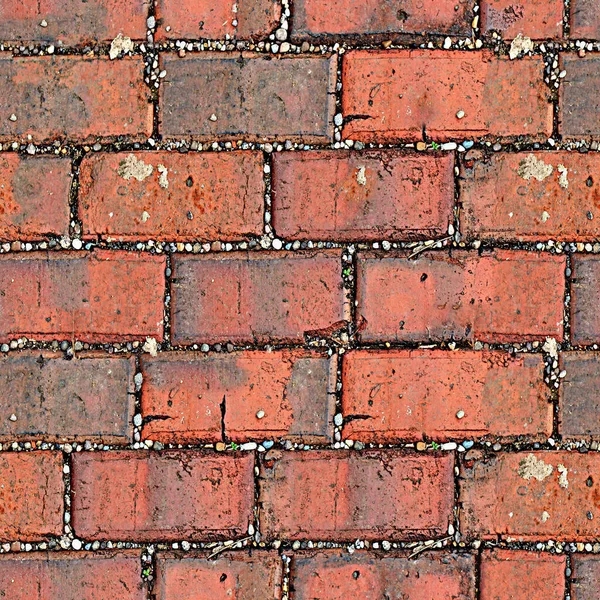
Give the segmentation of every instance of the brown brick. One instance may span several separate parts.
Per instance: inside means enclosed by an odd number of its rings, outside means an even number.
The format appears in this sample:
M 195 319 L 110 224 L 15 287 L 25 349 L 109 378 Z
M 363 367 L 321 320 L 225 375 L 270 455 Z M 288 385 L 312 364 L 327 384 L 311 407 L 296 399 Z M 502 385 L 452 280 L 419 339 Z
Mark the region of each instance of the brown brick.
M 387 239 L 401 240 L 428 239 L 444 236 L 453 217 L 454 195 L 454 158 L 452 154 L 414 154 L 394 150 L 351 152 L 326 150 L 273 154 L 273 196 L 272 221 L 277 235 L 287 238 L 310 240 L 329 239 L 344 241 Z
M 480 575 L 480 600 L 494 600 L 514 598 L 521 598 L 553 600 L 563 600 L 565 592 L 565 578 L 566 556 L 535 552 L 496 549 L 484 551 L 481 558 Z
M 323 143 L 332 140 L 335 108 L 336 56 L 269 56 L 245 52 L 241 54 L 219 53 L 203 53 L 181 59 L 169 54 L 163 57 L 163 68 L 168 72 L 161 86 L 161 131 L 163 135 L 176 137 L 189 136 L 199 140 L 234 139 L 242 138 L 246 141 L 283 140 Z
M 600 6 L 596 0 L 571 0 L 570 4 L 571 26 L 571 37 L 577 39 L 600 39 Z
M 480 6 L 481 16 L 481 28 L 484 33 L 489 33 L 493 30 L 499 32 L 504 39 L 511 40 L 520 34 L 535 40 L 544 40 L 550 38 L 562 38 L 564 5 L 562 0 L 529 0 L 525 2 L 515 2 L 515 0 L 483 0 Z
M 281 15 L 281 4 L 275 0 L 239 0 L 235 3 L 219 2 L 212 0 L 157 0 L 156 9 L 158 20 L 158 39 L 223 39 L 228 38 L 245 40 L 265 37 L 278 26 Z
M 543 81 L 543 60 L 539 57 L 528 57 L 518 61 L 495 57 L 487 50 L 474 52 L 431 50 L 408 50 L 380 51 L 359 50 L 347 52 L 343 61 L 343 88 L 342 107 L 345 120 L 344 137 L 367 142 L 392 142 L 400 139 L 419 140 L 425 136 L 442 140 L 456 137 L 493 135 L 513 137 L 522 135 L 544 140 L 552 133 L 553 111 L 548 99 L 549 92 Z M 465 113 L 463 118 L 456 117 L 461 110 Z
M 0 156 L 0 240 L 39 240 L 49 235 L 67 235 L 69 231 L 70 210 L 69 205 L 69 193 L 71 181 L 71 169 L 70 160 L 46 157 L 25 158 L 16 153 L 5 153 Z
M 85 552 L 40 552 L 6 555 L 0 555 L 0 597 L 5 597 L 11 600 L 44 600 L 48 599 L 75 600 L 145 600 L 147 596 L 146 587 L 141 578 L 140 550 L 95 553 Z
M 92 154 L 85 158 L 80 169 L 80 195 L 79 210 L 85 237 L 132 241 L 142 238 L 165 240 L 236 240 L 262 235 L 264 227 L 264 186 L 262 156 L 259 152 L 242 152 L 179 154 L 168 152 L 136 152 L 112 154 Z
M 540 340 L 548 336 L 561 340 L 563 335 L 563 308 L 565 257 L 519 251 L 498 250 L 484 255 L 464 251 L 423 253 L 415 260 L 392 254 L 359 256 L 357 278 L 357 314 L 359 319 L 367 319 L 360 337 L 365 341 L 419 341 L 448 339 L 467 340 L 474 339 L 502 343 L 510 341 Z
M 317 552 L 302 552 L 292 556 L 291 573 L 291 587 L 295 591 L 294 600 L 312 600 L 320 598 L 331 600 L 346 600 L 354 597 L 363 600 L 378 600 L 386 598 L 408 598 L 416 600 L 429 600 L 433 598 L 445 598 L 453 600 L 475 600 L 475 561 L 470 554 L 426 553 L 410 559 L 406 555 L 359 552 L 350 553 L 338 550 Z
M 592 344 L 600 341 L 600 314 L 597 309 L 600 296 L 600 258 L 593 255 L 575 255 L 572 260 L 571 301 L 571 323 L 572 329 L 571 336 L 574 344 Z
M 501 241 L 544 241 L 549 239 L 575 241 L 594 240 L 600 236 L 600 212 L 598 206 L 600 196 L 599 179 L 600 159 L 594 154 L 575 154 L 571 152 L 547 152 L 499 153 L 486 157 L 479 152 L 469 155 L 461 165 L 460 184 L 461 219 L 463 232 L 467 239 L 493 239 Z
M 459 488 L 460 496 L 462 530 L 467 538 L 494 539 L 510 537 L 516 540 L 586 540 L 597 537 L 600 533 L 597 510 L 600 460 L 597 454 L 584 454 L 562 451 L 524 451 L 516 453 L 502 453 L 466 462 L 461 469 Z
M 73 56 L 15 57 L 7 53 L 0 53 L 0 97 L 4 98 L 0 112 L 0 140 L 24 139 L 41 142 L 59 139 L 78 141 L 91 141 L 97 138 L 114 139 L 118 136 L 126 136 L 131 139 L 145 140 L 152 132 L 153 110 L 148 89 L 143 81 L 143 61 L 141 57 L 133 57 L 111 62 L 107 57 L 91 59 Z M 13 114 L 17 120 L 10 119 Z
M 133 379 L 136 367 L 133 358 L 108 357 L 100 353 L 79 355 L 73 360 L 66 360 L 48 351 L 28 351 L 18 354 L 11 353 L 0 358 L 0 387 L 3 391 L 3 400 L 0 412 L 0 441 L 42 439 L 46 441 L 93 440 L 108 443 L 128 443 L 132 437 L 132 421 L 134 409 L 134 392 Z
M 146 0 L 130 0 L 123 2 L 116 0 L 47 0 L 36 2 L 31 2 L 20 0 L 2 0 L 0 7 L 0 39 L 4 41 L 31 42 L 56 42 L 71 45 L 93 42 L 109 42 L 120 33 L 134 39 L 146 38 L 146 19 L 150 2 Z M 42 21 L 47 25 L 41 26 Z
M 63 463 L 61 452 L 5 452 L 0 455 L 0 541 L 38 541 L 50 536 L 60 536 L 63 530 L 64 486 L 62 476 Z
M 358 2 L 351 0 L 297 0 L 294 5 L 294 13 L 292 23 L 292 39 L 319 39 L 336 38 L 342 36 L 369 36 L 376 39 L 395 39 L 400 34 L 444 34 L 469 35 L 471 30 L 472 8 L 466 0 L 406 0 L 400 3 L 395 0 L 364 0 Z
M 188 600 L 206 598 L 212 600 L 230 600 L 231 598 L 243 600 L 280 600 L 283 573 L 282 560 L 276 552 L 251 550 L 250 551 L 222 553 L 216 560 L 208 560 L 206 555 L 197 554 L 181 556 L 159 554 L 157 559 L 156 600 Z
M 211 343 L 229 340 L 240 343 L 259 343 L 277 340 L 288 341 L 303 341 L 305 334 L 340 326 L 347 316 L 345 305 L 345 294 L 342 288 L 340 255 L 338 251 L 259 253 L 254 252 L 199 256 L 175 256 L 173 264 L 172 307 L 173 340 L 177 345 L 199 342 Z
M 571 560 L 572 574 L 571 578 L 570 591 L 572 600 L 596 600 L 598 592 L 600 588 L 600 556 L 592 555 L 573 554 Z
M 4 341 L 21 336 L 42 340 L 73 338 L 93 342 L 135 339 L 152 336 L 161 342 L 163 334 L 163 307 L 165 258 L 161 256 L 101 250 L 89 254 L 69 252 L 41 252 L 0 256 L 0 339 Z
M 241 442 L 274 438 L 282 438 L 309 443 L 328 443 L 333 439 L 333 416 L 335 412 L 335 361 L 320 353 L 284 350 L 271 352 L 253 351 L 211 355 L 177 352 L 143 360 L 142 412 L 145 420 L 144 436 L 161 442 L 172 443 L 216 442 L 225 439 Z
M 484 436 L 525 436 L 545 439 L 552 433 L 553 411 L 549 390 L 543 381 L 544 364 L 541 355 L 520 355 L 514 358 L 503 352 L 487 352 L 428 350 L 403 350 L 381 351 L 357 350 L 345 354 L 343 361 L 342 407 L 345 420 L 344 437 L 365 442 L 393 442 L 401 439 L 416 441 L 424 438 L 449 439 Z
M 445 534 L 452 515 L 454 490 L 453 475 L 453 456 L 449 454 L 413 455 L 394 450 L 374 451 L 366 450 L 360 454 L 334 450 L 303 452 L 289 452 L 271 451 L 264 457 L 260 475 L 260 494 L 259 499 L 261 528 L 267 539 L 314 539 L 344 541 L 352 541 L 356 539 L 427 539 Z
M 220 454 L 198 451 L 166 451 L 159 454 L 136 451 L 78 453 L 74 455 L 72 471 L 73 483 L 72 522 L 76 535 L 89 539 L 134 540 L 138 541 L 191 539 L 206 540 L 235 538 L 246 534 L 252 515 L 254 492 L 253 472 L 255 460 L 251 452 L 242 455 Z

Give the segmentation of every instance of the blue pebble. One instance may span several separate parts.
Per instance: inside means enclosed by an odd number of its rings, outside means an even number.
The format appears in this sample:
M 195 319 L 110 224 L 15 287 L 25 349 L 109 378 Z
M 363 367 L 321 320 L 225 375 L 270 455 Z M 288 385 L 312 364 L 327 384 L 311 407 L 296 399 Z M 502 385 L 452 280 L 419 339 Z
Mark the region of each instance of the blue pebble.
M 462 146 L 466 149 L 470 149 L 474 144 L 474 142 L 470 140 L 466 140 L 462 142 Z
M 469 449 L 474 446 L 474 442 L 470 440 L 465 440 L 467 441 L 463 441 L 462 444 L 465 449 Z
M 273 447 L 274 443 L 272 440 L 267 440 L 262 443 L 262 446 L 267 450 Z

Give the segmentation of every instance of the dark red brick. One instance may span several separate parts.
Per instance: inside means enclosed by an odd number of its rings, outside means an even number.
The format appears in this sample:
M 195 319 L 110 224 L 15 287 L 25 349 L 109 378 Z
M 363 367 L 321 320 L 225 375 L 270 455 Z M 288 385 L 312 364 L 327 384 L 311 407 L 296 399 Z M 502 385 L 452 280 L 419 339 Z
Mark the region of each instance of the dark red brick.
M 462 466 L 459 482 L 462 530 L 468 539 L 476 538 L 485 539 L 511 538 L 517 541 L 542 539 L 586 541 L 600 534 L 598 515 L 598 470 L 600 466 L 600 458 L 596 453 L 582 454 L 564 451 L 524 451 L 513 453 L 501 453 L 482 458 L 473 457 Z
M 511 40 L 520 35 L 536 40 L 544 40 L 550 38 L 562 38 L 564 5 L 562 0 L 483 0 L 480 6 L 481 16 L 481 28 L 484 33 L 495 31 L 499 32 L 504 39 Z
M 260 494 L 259 499 L 261 530 L 267 539 L 314 539 L 344 541 L 390 538 L 404 540 L 437 537 L 445 534 L 452 517 L 454 490 L 453 473 L 454 459 L 451 454 L 414 455 L 395 450 L 373 451 L 366 450 L 360 454 L 334 450 L 294 452 L 269 451 L 264 457 L 260 474 Z
M 600 6 L 596 0 L 570 0 L 571 29 L 571 38 L 582 39 L 600 39 Z
M 544 362 L 540 355 L 521 355 L 514 358 L 503 352 L 487 352 L 428 350 L 404 350 L 380 351 L 358 350 L 347 353 L 343 360 L 343 379 L 342 406 L 345 419 L 344 437 L 365 442 L 392 442 L 402 439 L 414 441 L 426 438 L 433 438 L 442 440 L 483 436 L 525 436 L 546 439 L 552 433 L 553 411 L 549 390 L 543 381 Z
M 236 240 L 262 235 L 264 228 L 264 197 L 263 164 L 262 155 L 257 152 L 244 152 L 177 154 L 170 152 L 137 152 L 112 154 L 93 154 L 85 158 L 80 168 L 80 191 L 79 210 L 85 237 L 132 241 L 142 238 L 165 240 Z
M 0 441 L 41 439 L 45 441 L 94 440 L 106 443 L 128 443 L 132 436 L 132 421 L 134 410 L 134 385 L 135 363 L 133 358 L 119 357 L 109 357 L 100 353 L 87 353 L 72 360 L 66 360 L 48 351 L 28 351 L 18 354 L 11 353 L 0 358 L 0 386 L 4 392 L 0 419 Z
M 480 573 L 480 600 L 495 600 L 515 598 L 521 598 L 553 600 L 563 600 L 565 592 L 565 578 L 566 556 L 546 553 L 496 549 L 484 551 L 481 558 Z
M 305 334 L 328 329 L 348 318 L 345 296 L 342 286 L 340 255 L 338 251 L 314 251 L 299 253 L 289 252 L 271 253 L 231 253 L 224 255 L 176 256 L 173 261 L 172 312 L 173 340 L 177 345 L 199 342 L 211 343 L 230 340 L 240 343 L 259 343 L 277 340 L 288 341 L 303 341 Z
M 16 555 L 0 555 L 0 596 L 12 600 L 42 600 L 51 599 L 70 600 L 145 600 L 147 596 L 146 587 L 141 578 L 140 550 L 95 553 L 87 552 L 38 552 Z
M 400 139 L 419 140 L 425 136 L 442 140 L 456 137 L 489 135 L 514 137 L 522 135 L 544 140 L 552 133 L 553 113 L 552 106 L 549 102 L 549 91 L 543 80 L 543 61 L 541 57 L 528 57 L 515 62 L 504 58 L 497 58 L 488 50 L 474 52 L 431 50 L 406 50 L 382 51 L 356 50 L 347 53 L 343 61 L 343 80 L 342 107 L 345 120 L 344 137 L 367 142 L 392 142 Z M 464 118 L 456 117 L 462 110 Z
M 351 152 L 326 150 L 273 154 L 273 196 L 272 221 L 277 235 L 287 238 L 310 240 L 329 239 L 344 241 L 390 239 L 399 240 L 428 239 L 445 235 L 453 218 L 454 196 L 454 157 L 450 154 L 412 154 L 394 150 Z
M 357 279 L 357 316 L 366 320 L 361 336 L 364 341 L 419 341 L 448 339 L 466 340 L 475 339 L 492 342 L 540 340 L 548 336 L 561 340 L 563 335 L 563 309 L 565 257 L 521 251 L 499 250 L 483 254 L 455 251 L 450 256 L 445 252 L 424 253 L 413 260 L 394 254 L 359 256 Z
M 0 339 L 5 340 L 23 336 L 41 340 L 74 338 L 94 342 L 135 339 L 151 336 L 160 341 L 163 335 L 163 306 L 165 258 L 161 256 L 100 250 L 89 254 L 69 252 L 40 252 L 17 255 L 4 255 L 0 257 Z
M 332 441 L 335 398 L 336 361 L 320 353 L 284 350 L 271 352 L 248 351 L 231 354 L 201 354 L 177 352 L 143 360 L 142 412 L 147 423 L 144 427 L 144 437 L 168 443 L 216 442 L 224 438 L 239 442 L 272 438 L 282 438 L 309 443 L 326 443 Z
M 90 141 L 100 138 L 111 140 L 119 136 L 126 136 L 131 139 L 145 140 L 152 132 L 153 112 L 149 91 L 143 80 L 144 63 L 142 57 L 133 57 L 111 62 L 107 57 L 94 59 L 72 56 L 14 57 L 8 53 L 0 53 L 0 97 L 4 98 L 0 112 L 0 141 L 18 139 L 42 142 L 58 139 L 78 141 Z M 10 119 L 13 114 L 17 120 Z
M 242 138 L 246 141 L 287 140 L 321 143 L 330 141 L 333 134 L 333 119 L 335 111 L 336 56 L 270 56 L 245 52 L 241 54 L 221 53 L 205 53 L 179 58 L 173 55 L 165 55 L 162 60 L 167 74 L 161 86 L 161 134 L 175 137 L 192 137 L 199 140 L 234 139 Z
M 475 600 L 475 562 L 472 556 L 466 554 L 428 553 L 409 559 L 406 555 L 357 552 L 352 554 L 338 550 L 318 552 L 305 552 L 296 554 L 292 557 L 291 572 L 291 586 L 294 591 L 294 600 L 311 600 L 323 598 L 329 600 L 346 600 L 354 597 L 363 600 L 379 600 L 385 598 L 406 598 L 412 600 L 430 600 L 434 598 L 444 598 L 448 600 Z
M 593 255 L 575 255 L 572 260 L 571 301 L 571 323 L 572 329 L 571 336 L 574 344 L 592 344 L 600 341 L 600 314 L 597 309 L 600 298 L 600 258 Z
M 572 600 L 596 600 L 598 592 L 600 588 L 600 557 L 593 555 L 573 554 L 571 560 L 572 575 L 571 578 L 570 591 Z
M 78 453 L 73 455 L 72 478 L 72 522 L 76 535 L 89 539 L 135 540 L 140 541 L 193 539 L 206 540 L 235 538 L 245 534 L 251 521 L 254 496 L 254 457 L 251 452 L 239 455 L 194 451 L 166 451 L 160 454 L 136 451 Z
M 0 541 L 39 541 L 49 536 L 59 536 L 63 532 L 64 486 L 62 476 L 63 462 L 60 452 L 42 451 L 38 452 L 5 452 L 0 455 Z
M 5 153 L 0 156 L 0 240 L 40 240 L 49 235 L 67 235 L 69 231 L 70 212 L 69 203 L 69 194 L 71 182 L 71 167 L 70 160 L 47 157 L 26 158 L 14 153 Z
M 157 558 L 156 600 L 195 600 L 203 598 L 214 600 L 281 600 L 281 586 L 283 574 L 282 561 L 277 552 L 260 551 L 222 553 L 216 560 L 208 560 L 206 556 L 197 554 L 181 556 L 161 554 Z

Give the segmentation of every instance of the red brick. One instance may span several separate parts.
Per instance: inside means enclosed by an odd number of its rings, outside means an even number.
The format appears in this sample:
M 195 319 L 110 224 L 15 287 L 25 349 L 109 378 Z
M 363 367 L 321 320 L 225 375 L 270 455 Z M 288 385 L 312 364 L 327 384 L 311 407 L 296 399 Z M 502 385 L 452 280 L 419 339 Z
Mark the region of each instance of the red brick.
M 347 52 L 343 62 L 343 88 L 342 107 L 345 120 L 344 137 L 367 142 L 392 142 L 400 139 L 419 140 L 425 136 L 443 140 L 456 137 L 493 135 L 513 137 L 523 135 L 545 140 L 552 130 L 553 110 L 548 100 L 549 92 L 543 81 L 543 60 L 539 57 L 530 57 L 517 61 L 494 57 L 489 50 L 474 52 L 431 50 L 378 51 L 359 50 Z M 461 120 L 457 116 L 460 110 L 466 114 Z
M 357 279 L 357 315 L 367 320 L 360 337 L 365 341 L 418 341 L 448 339 L 467 340 L 474 339 L 502 343 L 511 341 L 540 340 L 548 336 L 561 340 L 563 335 L 563 309 L 565 256 L 518 251 L 498 250 L 481 255 L 464 251 L 423 253 L 415 260 L 392 254 L 359 256 Z
M 544 364 L 541 355 L 520 355 L 513 357 L 504 352 L 440 351 L 415 350 L 379 351 L 360 350 L 347 353 L 343 361 L 343 390 L 342 403 L 345 422 L 344 437 L 365 442 L 393 442 L 401 439 L 416 441 L 427 437 L 444 440 L 480 436 L 525 436 L 545 439 L 552 433 L 553 411 L 549 390 L 543 381 Z
M 73 479 L 72 523 L 77 536 L 89 539 L 101 539 L 148 541 L 157 539 L 174 540 L 185 538 L 204 540 L 235 538 L 245 534 L 251 521 L 254 496 L 253 470 L 255 461 L 251 452 L 242 455 L 220 454 L 198 451 L 166 451 L 160 454 L 135 451 L 80 453 L 73 455 L 72 475 Z
M 451 454 L 414 455 L 395 450 L 354 452 L 325 450 L 305 452 L 290 452 L 270 451 L 264 458 L 260 475 L 260 494 L 259 499 L 261 528 L 267 539 L 314 539 L 344 541 L 390 538 L 402 540 L 437 537 L 445 534 L 452 517 L 454 490 L 453 473 L 454 459 Z
M 449 223 L 453 221 L 454 193 L 454 157 L 450 154 L 412 154 L 394 150 L 351 152 L 326 150 L 273 154 L 273 197 L 272 220 L 277 235 L 287 238 L 311 240 L 320 239 L 331 239 L 343 241 L 387 239 L 399 240 L 428 239 L 446 234 Z
M 600 6 L 596 0 L 571 0 L 570 4 L 571 26 L 571 37 L 579 39 L 600 39 Z
M 600 161 L 595 154 L 578 154 L 570 152 L 548 152 L 500 153 L 486 156 L 479 152 L 467 156 L 461 167 L 460 196 L 462 229 L 467 239 L 493 239 L 501 241 L 533 241 L 553 239 L 573 241 L 594 240 L 600 236 L 600 213 L 597 209 L 600 201 L 600 192 L 598 176 Z
M 0 339 L 4 341 L 24 335 L 38 340 L 73 339 L 94 342 L 135 339 L 152 336 L 161 342 L 163 334 L 163 306 L 165 258 L 161 256 L 102 250 L 88 254 L 71 252 L 41 252 L 0 256 Z
M 211 343 L 230 340 L 235 342 L 304 341 L 305 334 L 343 325 L 342 321 L 348 317 L 345 305 L 345 294 L 342 288 L 340 255 L 337 251 L 267 253 L 229 253 L 225 255 L 177 256 L 173 260 L 172 311 L 173 340 L 177 345 L 199 342 Z
M 69 203 L 69 195 L 71 180 L 71 169 L 70 160 L 47 157 L 26 158 L 14 153 L 5 153 L 0 156 L 0 240 L 38 240 L 50 235 L 67 235 L 69 231 L 70 212 Z
M 90 59 L 75 56 L 15 57 L 7 53 L 0 53 L 0 96 L 3 100 L 0 116 L 0 140 L 24 139 L 39 143 L 56 139 L 79 141 L 90 141 L 100 138 L 111 140 L 119 136 L 126 136 L 131 139 L 145 140 L 152 132 L 153 112 L 149 91 L 143 81 L 143 61 L 141 57 L 133 57 L 111 62 L 107 57 Z M 12 114 L 16 116 L 16 121 L 11 119 Z
M 600 557 L 593 555 L 574 554 L 571 558 L 571 564 L 572 572 L 570 588 L 571 596 L 572 600 L 596 600 L 598 592 L 600 588 Z
M 72 600 L 145 600 L 147 596 L 145 586 L 141 578 L 140 550 L 130 551 L 92 553 L 86 552 L 71 553 L 59 552 L 36 552 L 24 554 L 0 556 L 0 597 L 5 597 L 11 600 L 51 599 Z
M 177 154 L 170 152 L 134 152 L 136 153 L 96 154 L 85 157 L 80 169 L 80 217 L 83 223 L 84 237 L 131 241 L 143 238 L 166 240 L 236 240 L 262 235 L 264 228 L 264 186 L 262 154 L 255 152 L 248 152 Z
M 535 40 L 542 40 L 550 38 L 562 38 L 563 24 L 563 12 L 564 6 L 562 0 L 483 0 L 480 6 L 481 16 L 481 28 L 484 33 L 495 31 L 499 32 L 504 39 L 511 40 L 520 34 Z
M 0 415 L 0 441 L 43 439 L 45 441 L 92 440 L 108 443 L 128 443 L 132 437 L 132 421 L 134 410 L 134 389 L 133 380 L 135 365 L 133 358 L 108 357 L 100 353 L 87 353 L 72 360 L 66 360 L 48 351 L 28 351 L 18 354 L 11 353 L 0 358 L 0 386 L 3 391 L 3 400 Z M 17 420 L 10 420 L 13 414 Z
M 534 552 L 496 549 L 484 551 L 481 558 L 480 573 L 480 600 L 499 600 L 517 598 L 523 598 L 553 600 L 563 600 L 565 592 L 565 578 L 566 556 Z
M 332 441 L 335 400 L 336 361 L 320 353 L 284 350 L 271 352 L 253 351 L 211 355 L 177 352 L 143 360 L 142 412 L 145 420 L 144 436 L 165 443 L 193 443 L 201 441 L 213 442 L 227 439 L 239 442 L 272 438 L 282 438 L 309 443 L 326 443 Z
M 410 0 L 399 3 L 395 0 L 365 0 L 358 2 L 351 0 L 297 0 L 294 5 L 294 11 L 292 23 L 292 38 L 297 39 L 326 39 L 331 37 L 367 35 L 379 39 L 394 39 L 400 34 L 446 34 L 469 35 L 471 29 L 472 9 L 466 0 Z
M 282 560 L 276 552 L 260 551 L 222 553 L 216 560 L 208 560 L 206 556 L 199 554 L 180 556 L 159 554 L 157 561 L 157 574 L 155 591 L 157 600 L 196 600 L 204 598 L 212 600 L 228 600 L 232 598 L 242 600 L 279 600 L 281 596 L 281 584 L 283 575 Z
M 336 56 L 268 56 L 246 52 L 238 53 L 207 52 L 180 58 L 170 54 L 161 58 L 167 74 L 161 86 L 161 133 L 166 136 L 179 137 L 192 137 L 199 140 L 236 139 L 242 137 L 245 141 L 288 140 L 321 143 L 331 141 L 333 134 L 333 119 L 335 112 Z
M 599 480 L 600 459 L 596 453 L 584 454 L 562 451 L 525 451 L 516 453 L 502 453 L 482 458 L 474 458 L 463 465 L 459 482 L 461 511 L 461 523 L 467 538 L 494 539 L 509 537 L 518 540 L 586 540 L 599 536 L 598 516 Z
M 291 575 L 291 586 L 294 591 L 294 600 L 312 600 L 320 598 L 331 600 L 346 600 L 354 597 L 363 600 L 380 600 L 386 598 L 406 598 L 412 600 L 430 600 L 434 598 L 444 598 L 448 600 L 475 600 L 475 562 L 472 556 L 467 554 L 427 553 L 411 559 L 404 555 L 357 552 L 352 554 L 338 550 L 300 553 L 292 556 Z
M 0 39 L 7 41 L 60 42 L 67 45 L 82 44 L 88 42 L 108 42 L 115 38 L 119 33 L 135 39 L 146 38 L 146 20 L 150 2 L 146 0 L 131 0 L 124 2 L 117 0 L 49 0 L 34 2 L 23 2 L 23 0 L 2 0 L 0 7 Z M 39 24 L 43 21 L 47 22 L 44 28 Z
M 592 344 L 600 341 L 600 314 L 598 310 L 598 302 L 600 298 L 600 257 L 593 255 L 574 255 L 572 261 L 571 300 L 571 323 L 572 329 L 571 336 L 574 344 Z
M 229 38 L 246 40 L 265 37 L 278 26 L 281 15 L 281 4 L 275 0 L 239 0 L 235 3 L 223 2 L 215 2 L 211 0 L 157 0 L 156 12 L 159 26 L 157 37 L 161 39 L 220 39 Z
M 63 530 L 64 488 L 62 476 L 63 461 L 60 452 L 47 452 L 3 452 L 0 456 L 0 541 L 39 541 L 49 536 L 60 536 Z

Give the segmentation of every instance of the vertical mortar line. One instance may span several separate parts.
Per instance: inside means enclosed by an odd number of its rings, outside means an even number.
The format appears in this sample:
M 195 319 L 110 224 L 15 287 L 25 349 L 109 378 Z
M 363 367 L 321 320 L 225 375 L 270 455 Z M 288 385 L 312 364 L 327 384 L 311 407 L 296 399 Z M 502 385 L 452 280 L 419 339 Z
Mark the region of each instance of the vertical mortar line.
M 473 7 L 471 24 L 473 36 L 473 40 L 479 40 L 483 42 L 482 36 L 481 19 L 481 5 L 479 0 L 475 0 L 473 3 Z M 477 27 L 473 28 L 472 25 L 475 17 L 478 17 L 477 23 Z
M 458 152 L 454 151 L 454 165 L 453 170 L 454 179 L 453 177 L 454 185 L 454 195 L 453 212 L 455 233 L 454 234 L 454 242 L 458 243 L 462 240 L 463 234 L 461 230 L 461 221 L 460 217 L 462 208 L 460 198 L 460 175 L 461 159 Z
M 155 23 L 152 29 L 147 29 L 150 33 L 152 39 L 146 39 L 147 51 L 144 55 L 145 68 L 144 79 L 150 90 L 153 108 L 153 128 L 151 136 L 154 140 L 159 140 L 160 136 L 159 132 L 160 102 L 160 84 L 161 80 L 159 76 L 160 70 L 160 55 L 155 40 L 157 26 L 156 19 L 156 0 L 149 0 L 147 18 L 155 17 Z
M 82 224 L 79 213 L 80 166 L 84 156 L 84 151 L 80 148 L 75 148 L 71 160 L 71 182 L 69 192 L 69 202 L 70 218 L 68 230 L 71 237 L 79 237 L 82 233 Z
M 460 457 L 459 453 L 455 451 L 454 454 L 453 478 L 454 484 L 454 526 L 455 530 L 454 537 L 454 542 L 462 541 L 463 535 L 461 528 L 460 510 L 461 508 L 459 500 L 460 498 Z
M 475 559 L 475 574 L 474 572 L 475 580 L 475 600 L 480 600 L 481 596 L 481 567 L 482 557 L 483 545 L 479 545 L 481 546 L 478 548 L 474 557 Z
M 564 329 L 564 346 L 568 349 L 572 348 L 571 337 L 571 296 L 573 267 L 573 254 L 568 249 L 568 245 L 564 245 L 567 249 L 566 255 L 565 278 L 564 301 L 563 325 Z
M 343 419 L 344 415 L 342 401 L 343 386 L 342 371 L 342 367 L 344 359 L 343 347 L 337 351 L 336 362 L 334 387 L 335 401 L 335 406 L 333 418 L 333 430 L 334 434 L 333 441 L 333 446 L 337 442 L 342 442 L 343 438 Z M 338 414 L 342 416 L 342 424 L 338 426 L 335 423 L 335 416 Z M 333 351 L 336 351 L 334 347 Z
M 141 361 L 141 351 L 136 353 L 134 358 L 135 362 L 134 385 L 134 414 L 132 415 L 132 419 L 134 442 L 141 442 L 142 436 L 143 416 L 141 404 L 142 388 L 143 378 Z M 135 418 L 139 413 L 140 417 L 140 426 L 136 425 Z M 139 373 L 142 378 L 137 378 Z
M 165 273 L 164 307 L 164 314 L 163 318 L 164 322 L 164 327 L 163 342 L 160 347 L 163 349 L 168 349 L 172 348 L 171 339 L 172 328 L 171 317 L 171 294 L 173 279 L 173 256 L 171 251 L 168 249 L 165 253 L 166 258 Z
M 254 483 L 254 507 L 253 505 L 254 517 L 253 523 L 254 529 L 254 538 L 253 543 L 259 544 L 262 538 L 260 526 L 260 508 L 259 504 L 260 492 L 260 468 L 261 466 L 259 453 L 254 450 L 254 471 L 253 475 Z
M 62 473 L 64 488 L 64 500 L 63 523 L 63 527 L 64 535 L 72 539 L 75 536 L 71 526 L 72 520 L 72 462 L 70 454 L 62 450 L 63 464 Z M 66 473 L 65 467 L 69 467 Z M 67 513 L 68 515 L 68 523 L 67 520 Z
M 566 554 L 565 575 L 565 581 L 564 600 L 571 600 L 571 588 L 573 569 L 573 558 L 572 554 L 567 552 Z
M 264 213 L 263 217 L 264 221 L 264 235 L 267 236 L 274 237 L 275 233 L 272 226 L 272 192 L 273 170 L 273 161 L 271 153 L 263 151 L 263 163 L 262 167 L 263 171 L 264 195 Z
M 155 600 L 156 596 L 154 593 L 154 588 L 156 580 L 156 574 L 157 570 L 156 565 L 157 558 L 156 557 L 156 550 L 152 544 L 142 546 L 140 556 L 141 568 L 141 572 L 140 574 L 142 581 L 146 587 L 147 594 L 146 596 L 148 600 Z M 149 562 L 142 560 L 145 555 L 151 558 Z M 146 570 L 148 571 L 148 576 L 144 575 Z M 153 552 L 150 552 L 150 548 L 152 548 Z
M 293 21 L 293 10 L 294 6 L 292 0 L 281 0 L 281 11 L 280 28 L 288 32 L 287 33 L 286 40 L 289 40 L 291 36 L 292 25 Z
M 564 40 L 570 38 L 571 30 L 571 11 L 570 0 L 564 0 L 563 13 L 563 36 Z
M 288 556 L 284 553 L 281 554 L 282 566 L 282 579 L 281 583 L 282 587 L 281 600 L 293 600 L 290 587 L 292 571 L 292 557 Z
M 560 72 L 560 58 L 559 51 L 554 48 L 547 53 L 543 55 L 544 67 L 543 79 L 549 89 L 550 96 L 553 109 L 553 121 L 551 137 L 556 141 L 560 142 L 562 137 L 559 132 L 560 110 L 560 105 L 559 101 L 561 80 L 558 76 Z M 556 75 L 556 79 L 552 79 L 552 74 Z M 555 61 L 557 66 L 554 66 Z

